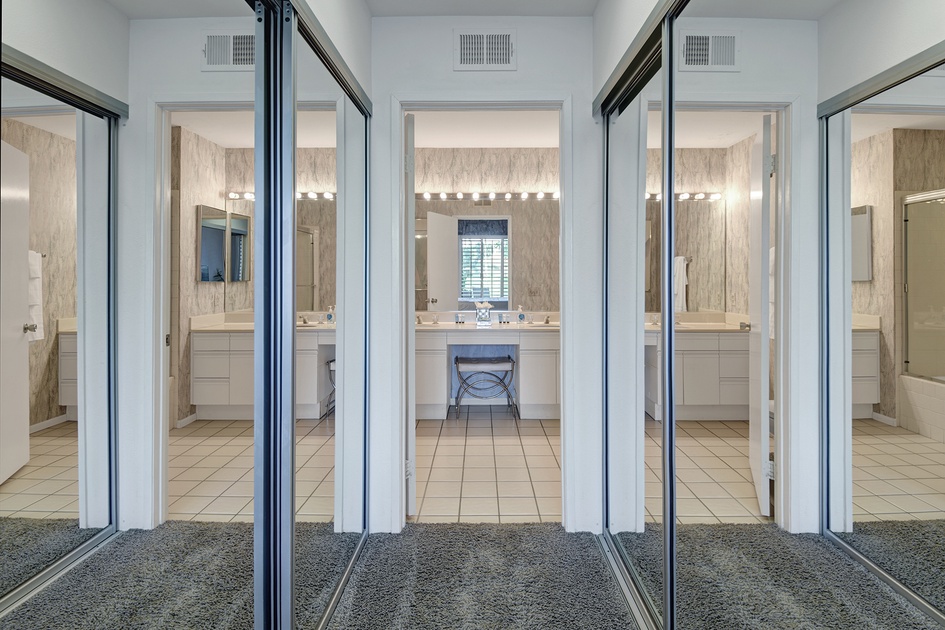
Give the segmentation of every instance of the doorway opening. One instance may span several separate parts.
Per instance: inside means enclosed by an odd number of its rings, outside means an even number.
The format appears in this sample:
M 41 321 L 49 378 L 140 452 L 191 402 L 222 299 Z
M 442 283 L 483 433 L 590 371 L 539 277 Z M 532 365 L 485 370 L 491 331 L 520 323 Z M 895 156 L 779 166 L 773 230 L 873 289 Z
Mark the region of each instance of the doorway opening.
M 405 116 L 405 179 L 407 310 L 407 485 L 407 520 L 416 523 L 454 522 L 503 523 L 561 521 L 560 271 L 559 110 L 415 110 Z M 484 392 L 463 386 L 477 375 L 506 384 Z

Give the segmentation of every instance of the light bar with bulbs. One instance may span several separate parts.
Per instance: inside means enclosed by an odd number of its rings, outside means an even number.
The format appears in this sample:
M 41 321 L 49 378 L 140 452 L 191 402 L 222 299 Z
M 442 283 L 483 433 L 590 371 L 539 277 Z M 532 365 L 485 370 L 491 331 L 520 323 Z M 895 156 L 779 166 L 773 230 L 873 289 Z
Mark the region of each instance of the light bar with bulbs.
M 717 201 L 723 199 L 723 195 L 718 192 L 680 192 L 675 195 L 676 199 L 680 201 L 691 200 L 700 200 Z M 644 200 L 654 200 L 658 201 L 662 199 L 661 193 L 645 193 Z
M 429 190 L 424 192 L 415 194 L 416 199 L 431 200 L 437 198 L 441 200 L 461 200 L 484 201 L 487 199 L 491 201 L 503 199 L 507 201 L 514 199 L 526 200 L 531 199 L 535 199 L 542 200 L 547 199 L 560 200 L 560 191 L 551 192 L 541 191 L 532 192 L 528 191 L 516 192 L 500 192 L 492 191 L 487 193 L 483 192 L 476 192 L 468 193 L 460 191 L 448 193 L 447 192 L 431 193 Z

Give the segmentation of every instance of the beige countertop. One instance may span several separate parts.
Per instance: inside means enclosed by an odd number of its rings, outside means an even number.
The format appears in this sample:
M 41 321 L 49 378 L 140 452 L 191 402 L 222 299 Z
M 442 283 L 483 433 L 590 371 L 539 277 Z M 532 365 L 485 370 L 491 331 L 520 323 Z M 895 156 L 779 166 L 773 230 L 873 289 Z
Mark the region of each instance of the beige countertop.
M 415 325 L 416 332 L 472 332 L 485 334 L 494 333 L 517 332 L 560 332 L 560 323 L 554 323 L 546 324 L 542 323 L 524 324 L 511 323 L 507 324 L 494 324 L 490 326 L 479 327 L 474 323 L 469 322 L 462 324 L 450 322 L 435 324 L 431 322 Z
M 210 324 L 192 328 L 192 332 L 254 332 L 254 324 L 251 322 L 230 322 L 224 323 Z M 319 324 L 311 323 L 307 324 L 297 323 L 296 328 L 297 332 L 306 331 L 314 331 L 335 332 L 336 328 L 335 324 Z

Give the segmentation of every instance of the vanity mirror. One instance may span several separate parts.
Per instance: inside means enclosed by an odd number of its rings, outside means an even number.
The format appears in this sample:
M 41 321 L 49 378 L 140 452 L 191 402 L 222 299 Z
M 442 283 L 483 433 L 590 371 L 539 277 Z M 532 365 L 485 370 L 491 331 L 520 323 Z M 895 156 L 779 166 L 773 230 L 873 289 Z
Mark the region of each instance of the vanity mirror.
M 229 265 L 228 282 L 249 282 L 252 265 L 251 248 L 251 227 L 252 221 L 250 216 L 230 212 L 228 216 L 228 229 L 229 235 L 227 241 L 229 249 Z
M 227 213 L 223 210 L 203 205 L 197 205 L 198 234 L 197 245 L 197 282 L 224 282 L 226 278 L 226 243 Z

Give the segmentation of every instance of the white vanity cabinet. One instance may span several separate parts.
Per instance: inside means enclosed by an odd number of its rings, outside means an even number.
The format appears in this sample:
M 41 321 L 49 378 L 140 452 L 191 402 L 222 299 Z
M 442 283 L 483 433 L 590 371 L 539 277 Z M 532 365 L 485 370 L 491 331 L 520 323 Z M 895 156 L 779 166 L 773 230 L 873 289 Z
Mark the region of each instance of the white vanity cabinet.
M 560 335 L 556 332 L 552 333 L 538 332 L 521 334 L 519 345 L 519 357 L 516 369 L 518 384 L 518 404 L 523 418 L 558 418 L 560 414 Z
M 743 420 L 748 418 L 749 388 L 748 349 L 748 335 L 741 332 L 695 332 L 676 334 L 676 354 L 674 366 L 676 390 L 676 419 Z M 662 417 L 661 365 L 662 357 L 659 342 L 659 332 L 646 332 L 645 371 L 646 413 L 659 421 Z
M 446 332 L 426 332 L 416 335 L 415 379 L 416 385 L 415 390 L 417 418 L 445 418 L 450 402 L 449 384 L 451 367 L 448 363 Z
M 878 329 L 852 332 L 852 392 L 853 418 L 872 418 L 872 405 L 880 402 L 880 340 Z
M 252 331 L 227 332 L 215 331 L 210 332 L 192 331 L 191 336 L 192 361 L 191 374 L 191 403 L 197 406 L 197 417 L 203 419 L 227 419 L 252 418 L 254 394 L 254 340 Z M 300 418 L 321 417 L 331 391 L 327 361 L 334 359 L 335 330 L 305 330 L 296 332 L 296 415 Z
M 75 332 L 59 333 L 58 379 L 59 391 L 59 405 L 67 407 L 66 416 L 72 420 L 76 420 L 78 403 L 77 362 L 77 336 Z

